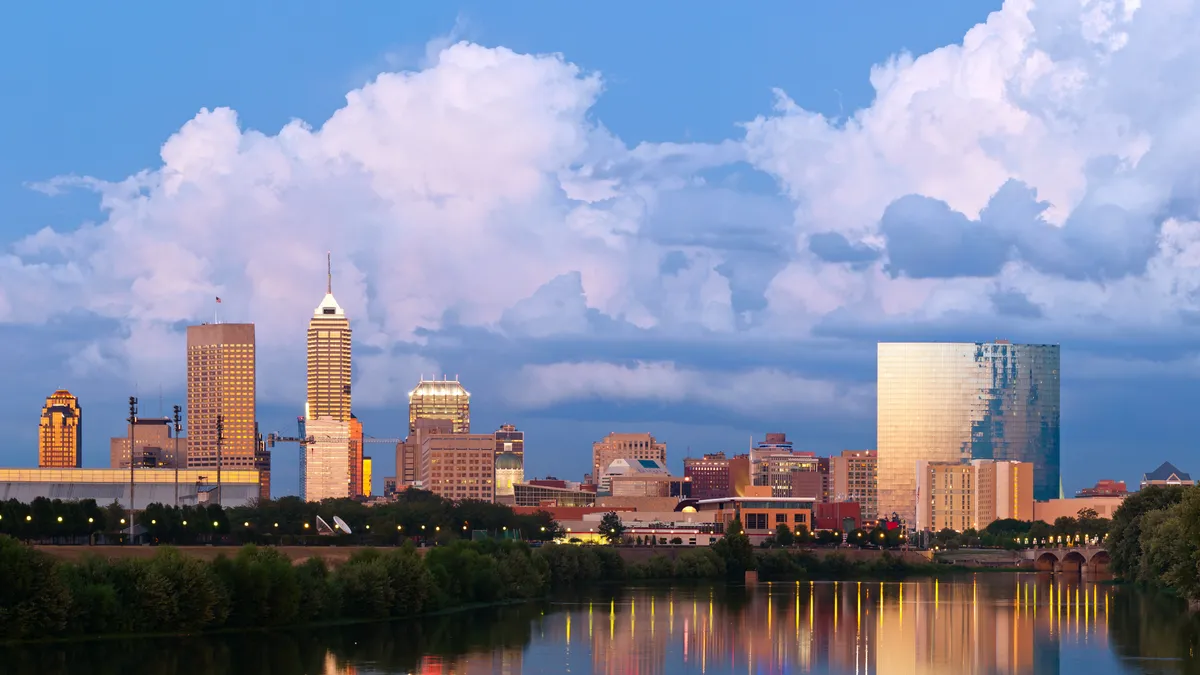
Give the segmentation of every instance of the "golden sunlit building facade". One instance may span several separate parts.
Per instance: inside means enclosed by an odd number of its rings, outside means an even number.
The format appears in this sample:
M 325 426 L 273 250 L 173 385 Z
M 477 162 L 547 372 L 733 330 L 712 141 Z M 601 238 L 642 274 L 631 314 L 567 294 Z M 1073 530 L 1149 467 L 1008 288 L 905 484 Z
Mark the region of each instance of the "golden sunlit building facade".
M 256 365 L 255 328 L 253 324 L 204 324 L 187 327 L 187 467 L 197 469 L 215 469 L 218 465 L 218 417 L 221 423 L 220 462 L 222 469 L 256 469 L 258 465 L 255 412 L 256 398 Z
M 82 467 L 82 412 L 77 398 L 65 389 L 59 389 L 46 399 L 46 403 L 42 410 L 39 425 L 39 467 L 48 468 Z
M 368 456 L 364 456 L 362 460 L 362 476 L 361 495 L 368 498 L 372 496 L 373 465 L 372 458 Z
M 422 436 L 421 457 L 421 475 L 425 477 L 424 488 L 450 501 L 474 500 L 493 502 L 495 497 L 494 485 L 495 469 L 495 434 L 434 434 Z
M 1035 499 L 1050 499 L 1060 494 L 1060 349 L 1058 345 L 1013 344 L 1002 340 L 987 343 L 879 343 L 877 357 L 877 435 L 879 514 L 890 515 L 894 512 L 910 524 L 916 516 L 916 462 L 964 462 L 979 458 L 1033 463 Z
M 409 431 L 413 434 L 417 429 L 417 421 L 422 419 L 433 420 L 449 420 L 452 433 L 470 434 L 470 394 L 456 379 L 450 380 L 444 376 L 442 380 L 426 380 L 422 378 L 417 386 L 409 394 Z
M 351 412 L 352 352 L 352 332 L 348 318 L 332 293 L 331 262 L 327 256 L 327 292 L 313 314 L 307 330 L 307 393 L 305 411 L 307 434 L 320 437 L 305 448 L 302 470 L 303 499 L 317 501 L 328 498 L 345 498 L 357 494 L 361 488 L 361 472 L 362 434 L 361 426 Z

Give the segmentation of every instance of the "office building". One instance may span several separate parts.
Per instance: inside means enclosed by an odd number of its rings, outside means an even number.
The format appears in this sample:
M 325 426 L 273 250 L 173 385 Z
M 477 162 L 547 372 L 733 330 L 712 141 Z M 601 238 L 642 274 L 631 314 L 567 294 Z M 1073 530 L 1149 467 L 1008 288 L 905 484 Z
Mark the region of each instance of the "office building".
M 0 469 L 0 503 L 12 499 L 28 504 L 40 497 L 66 501 L 93 500 L 103 508 L 116 500 L 123 508 L 130 509 L 130 469 L 108 469 L 49 468 L 45 469 Z M 134 468 L 134 509 L 141 510 L 154 503 L 169 505 L 177 503 L 182 506 L 215 503 L 216 475 L 208 470 L 184 469 L 152 469 Z M 226 507 L 248 506 L 259 497 L 260 478 L 255 470 L 230 470 L 222 473 L 221 504 Z
M 368 498 L 372 497 L 373 464 L 370 456 L 364 456 L 362 460 L 362 483 L 360 491 L 361 495 Z
M 1035 470 L 1031 463 L 984 460 L 976 460 L 969 462 L 917 462 L 917 492 L 918 498 L 914 529 L 936 531 L 950 529 L 961 532 L 971 528 L 982 530 L 996 520 L 1011 519 L 1029 521 L 1034 519 L 1033 479 Z
M 364 438 L 363 425 L 352 412 L 348 423 L 349 435 L 349 466 L 351 490 L 351 497 L 364 495 L 363 487 L 364 479 Z
M 779 525 L 785 525 L 793 529 L 811 529 L 814 501 L 808 498 L 774 497 L 766 494 L 766 486 L 755 486 L 754 492 L 763 492 L 760 496 L 733 497 L 709 500 L 698 500 L 693 508 L 703 516 L 707 516 L 724 528 L 735 518 L 740 518 L 744 531 L 756 545 L 773 534 Z
M 581 483 L 548 478 L 549 479 L 536 479 L 514 485 L 514 499 L 516 507 L 590 507 L 595 505 L 597 496 L 596 491 L 585 489 Z
M 614 461 L 620 459 L 647 459 L 666 463 L 666 444 L 659 442 L 649 433 L 619 433 L 613 432 L 600 441 L 593 443 L 593 452 L 591 478 L 592 483 L 598 482 L 606 469 Z
M 42 410 L 39 425 L 39 467 L 48 468 L 78 468 L 82 466 L 82 412 L 77 398 L 65 389 L 59 389 L 46 399 L 46 403 Z
M 791 441 L 787 441 L 785 434 L 779 433 L 768 433 L 764 442 L 758 444 L 750 452 L 753 485 L 771 487 L 773 497 L 793 497 L 793 473 L 800 472 L 813 474 L 811 476 L 799 477 L 795 482 L 808 497 L 817 497 L 821 491 L 820 463 L 814 452 L 794 451 Z
M 1060 348 L 1056 345 L 1015 345 L 1003 340 L 990 343 L 882 343 L 878 344 L 877 449 L 878 471 L 878 513 L 896 514 L 909 523 L 916 517 L 916 462 L 956 462 L 980 459 L 1031 462 L 1034 470 L 1034 495 L 1038 500 L 1059 496 Z
M 255 413 L 256 397 L 256 379 L 255 328 L 253 324 L 204 324 L 187 327 L 187 467 L 199 470 L 216 470 L 219 448 L 222 469 L 254 470 L 265 468 L 258 465 Z M 164 418 L 160 418 L 153 426 L 162 426 Z M 221 429 L 218 445 L 218 421 Z
M 351 420 L 352 331 L 347 316 L 332 294 L 331 266 L 327 273 L 327 292 L 310 320 L 307 332 L 307 393 L 305 418 L 310 421 L 324 419 L 346 423 Z
M 449 420 L 451 424 L 451 433 L 470 434 L 470 394 L 456 379 L 450 380 L 444 376 L 442 380 L 426 380 L 422 377 L 417 386 L 409 394 L 409 433 L 416 431 L 418 420 L 427 419 Z
M 352 332 L 348 318 L 332 293 L 331 262 L 327 256 L 327 292 L 314 311 L 307 329 L 307 392 L 305 408 L 306 433 L 316 441 L 308 444 L 302 457 L 302 497 L 308 501 L 319 501 L 330 498 L 349 498 L 360 491 L 362 445 L 361 426 L 351 413 Z
M 446 499 L 454 501 L 473 500 L 493 502 L 495 497 L 495 434 L 431 433 L 421 438 L 421 475 L 424 488 Z
M 327 499 L 345 499 L 351 497 L 351 481 L 349 443 L 349 421 L 337 421 L 327 418 L 306 421 L 305 430 L 311 441 L 304 448 L 301 465 L 301 498 L 306 501 L 317 502 Z
M 396 445 L 397 488 L 401 490 L 415 487 L 424 489 L 425 477 L 421 475 L 422 468 L 422 449 L 423 439 L 430 434 L 444 434 L 453 433 L 453 421 L 448 419 L 440 419 L 418 418 L 406 439 Z
M 879 517 L 878 508 L 878 470 L 877 453 L 873 450 L 846 450 L 828 459 L 829 491 L 826 501 L 837 502 L 854 502 L 860 505 L 862 518 L 873 521 Z
M 111 468 L 129 468 L 130 456 L 130 430 L 136 444 L 135 460 L 137 468 L 187 468 L 186 437 L 174 438 L 172 419 L 163 417 L 138 417 L 131 430 L 127 424 L 127 436 L 110 438 L 110 459 L 109 464 Z M 176 455 L 177 446 L 180 454 Z
M 1165 462 L 1154 471 L 1144 474 L 1139 487 L 1143 489 L 1152 486 L 1195 486 L 1195 481 L 1191 479 L 1190 474 L 1181 471 L 1169 462 Z
M 1109 479 L 1100 479 L 1093 487 L 1080 489 L 1076 493 L 1076 498 L 1105 497 L 1124 497 L 1129 493 L 1125 481 L 1116 481 Z
M 723 452 L 704 454 L 701 458 L 685 458 L 684 463 L 684 477 L 690 479 L 693 498 L 700 499 L 709 499 L 733 496 L 731 478 L 730 461 Z
M 495 491 L 497 502 L 509 504 L 513 503 L 513 485 L 524 482 L 524 433 L 516 429 L 514 425 L 504 423 L 495 434 L 496 442 L 496 464 Z

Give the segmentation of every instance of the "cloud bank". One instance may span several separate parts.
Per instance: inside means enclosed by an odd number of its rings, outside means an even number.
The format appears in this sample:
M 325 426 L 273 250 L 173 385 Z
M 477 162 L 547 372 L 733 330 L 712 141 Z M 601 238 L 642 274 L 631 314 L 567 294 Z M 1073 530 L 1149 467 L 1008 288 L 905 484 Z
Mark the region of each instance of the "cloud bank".
M 595 399 L 709 406 L 748 419 L 873 418 L 869 377 L 840 377 L 803 358 L 807 352 L 868 343 L 897 336 L 993 338 L 993 331 L 1100 352 L 1130 335 L 1195 336 L 1200 296 L 1200 91 L 1189 83 L 1200 64 L 1200 5 L 1183 2 L 1011 0 L 957 43 L 917 57 L 901 53 L 871 72 L 875 101 L 842 120 L 802 109 L 780 90 L 775 108 L 743 124 L 744 134 L 719 144 L 631 143 L 612 134 L 592 112 L 605 80 L 561 55 L 530 55 L 463 42 L 443 47 L 420 70 L 380 74 L 319 126 L 296 120 L 273 134 L 242 128 L 232 109 L 202 110 L 162 145 L 161 164 L 117 181 L 64 176 L 40 185 L 45 190 L 86 189 L 99 193 L 104 219 L 72 231 L 44 230 L 10 245 L 0 264 L 0 323 L 21 327 L 88 319 L 103 327 L 72 351 L 73 372 L 137 378 L 169 370 L 182 379 L 182 327 L 210 316 L 220 295 L 224 320 L 252 320 L 259 326 L 261 399 L 297 405 L 302 397 L 303 327 L 324 289 L 324 251 L 333 250 L 336 295 L 354 321 L 357 355 L 356 406 L 396 406 L 418 373 L 476 365 L 473 375 L 526 411 Z M 739 369 L 728 365 L 763 343 L 790 350 L 796 359 Z M 738 177 L 758 173 L 774 179 L 775 192 L 749 189 Z M 500 344 L 517 359 L 479 358 L 484 345 Z

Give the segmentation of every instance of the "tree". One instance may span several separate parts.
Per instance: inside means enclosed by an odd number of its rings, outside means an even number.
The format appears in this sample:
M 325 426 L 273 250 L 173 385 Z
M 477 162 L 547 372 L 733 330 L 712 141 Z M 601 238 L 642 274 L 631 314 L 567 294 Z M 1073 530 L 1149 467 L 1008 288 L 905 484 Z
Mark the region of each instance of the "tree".
M 1183 489 L 1176 486 L 1150 486 L 1128 496 L 1114 513 L 1109 531 L 1106 547 L 1110 555 L 1110 569 L 1114 575 L 1127 580 L 1137 579 L 1141 564 L 1141 541 L 1143 517 L 1150 512 L 1165 509 L 1181 501 L 1183 496 Z
M 802 524 L 795 525 L 795 532 L 794 536 L 796 544 L 803 545 L 811 543 L 813 538 L 812 534 L 806 525 Z
M 607 540 L 610 545 L 615 545 L 621 542 L 626 528 L 618 514 L 614 510 L 603 515 L 599 528 L 599 533 Z
M 724 536 L 713 545 L 713 550 L 724 560 L 727 573 L 731 578 L 736 579 L 744 576 L 745 571 L 755 569 L 755 556 L 753 548 L 748 536 L 745 534 L 739 517 L 735 517 L 727 526 Z
M 841 540 L 837 533 L 831 530 L 819 530 L 816 535 L 816 544 L 826 545 L 839 543 Z
M 781 523 L 776 527 L 775 540 L 780 546 L 789 547 L 795 543 L 795 538 L 793 533 L 787 524 Z

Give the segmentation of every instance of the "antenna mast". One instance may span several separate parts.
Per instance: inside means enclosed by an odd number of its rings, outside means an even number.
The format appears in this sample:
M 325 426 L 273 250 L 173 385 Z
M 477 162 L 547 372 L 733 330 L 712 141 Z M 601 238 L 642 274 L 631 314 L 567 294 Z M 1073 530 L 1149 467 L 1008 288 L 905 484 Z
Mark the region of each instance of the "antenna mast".
M 331 252 L 327 251 L 327 294 L 332 294 L 332 284 L 331 261 Z

